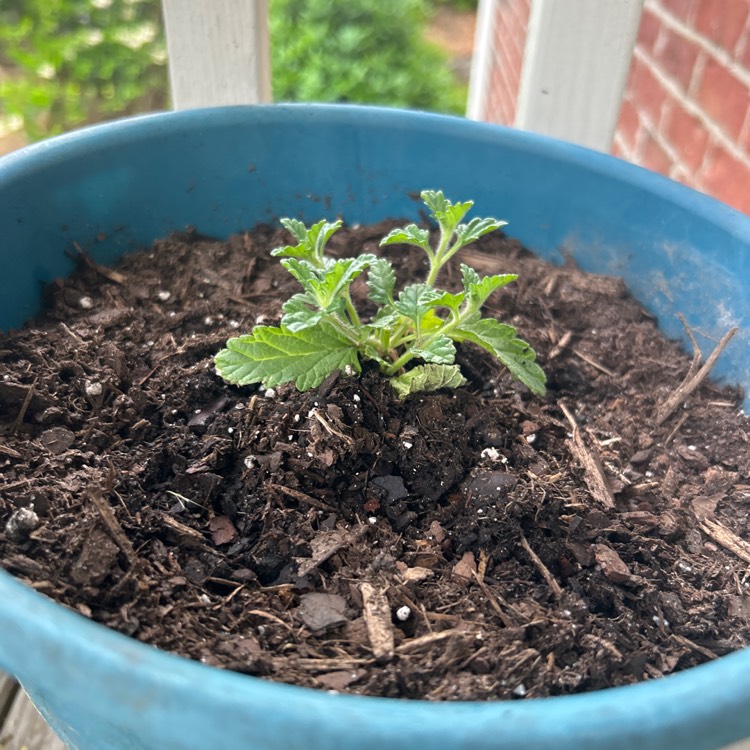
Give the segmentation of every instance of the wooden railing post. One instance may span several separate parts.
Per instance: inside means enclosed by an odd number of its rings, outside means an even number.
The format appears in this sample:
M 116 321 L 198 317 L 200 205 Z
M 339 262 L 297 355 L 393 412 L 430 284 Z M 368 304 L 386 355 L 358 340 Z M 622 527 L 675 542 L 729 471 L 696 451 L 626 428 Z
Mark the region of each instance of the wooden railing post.
M 525 49 L 515 126 L 608 152 L 612 142 L 631 61 L 644 0 L 533 0 Z
M 271 100 L 270 65 L 267 11 L 267 0 L 162 0 L 167 38 L 172 101 L 174 109 L 267 102 Z

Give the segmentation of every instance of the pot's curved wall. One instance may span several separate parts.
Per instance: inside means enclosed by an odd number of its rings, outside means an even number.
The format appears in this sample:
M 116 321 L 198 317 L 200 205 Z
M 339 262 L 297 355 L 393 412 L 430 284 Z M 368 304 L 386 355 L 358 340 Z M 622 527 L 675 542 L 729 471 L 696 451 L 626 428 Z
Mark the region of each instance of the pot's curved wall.
M 656 313 L 668 335 L 683 335 L 675 313 L 681 313 L 710 340 L 719 338 L 732 324 L 743 329 L 713 371 L 737 384 L 750 385 L 750 339 L 745 324 L 750 316 L 750 301 L 744 287 L 750 275 L 750 219 L 718 203 L 667 180 L 603 155 L 537 136 L 441 116 L 356 107 L 277 105 L 266 107 L 201 110 L 146 117 L 85 130 L 25 149 L 0 161 L 0 230 L 7 260 L 0 283 L 0 329 L 19 325 L 38 309 L 40 283 L 71 270 L 64 252 L 75 242 L 103 263 L 172 231 L 194 226 L 203 233 L 222 236 L 291 214 L 310 221 L 339 215 L 351 222 L 367 222 L 395 216 L 419 219 L 414 194 L 425 187 L 440 188 L 455 199 L 474 198 L 477 215 L 496 215 L 510 221 L 508 231 L 541 254 L 555 258 L 564 246 L 588 270 L 622 275 L 636 295 Z
M 451 198 L 476 200 L 476 213 L 509 219 L 509 232 L 549 258 L 567 246 L 586 269 L 621 273 L 641 299 L 660 315 L 666 331 L 677 331 L 676 311 L 713 338 L 733 323 L 746 324 L 749 310 L 750 219 L 669 181 L 601 155 L 536 136 L 439 116 L 352 107 L 279 105 L 166 114 L 102 126 L 31 147 L 0 160 L 0 231 L 4 261 L 0 282 L 0 327 L 16 327 L 37 310 L 40 283 L 71 270 L 65 253 L 74 241 L 101 262 L 192 224 L 204 233 L 222 236 L 286 214 L 310 221 L 339 214 L 349 222 L 367 222 L 390 216 L 419 217 L 413 194 L 427 187 L 444 189 Z M 118 749 L 203 750 L 207 748 L 410 750 L 422 746 L 437 750 L 514 750 L 677 747 L 707 750 L 750 734 L 750 650 L 661 681 L 583 696 L 529 702 L 439 705 L 330 695 L 221 672 L 161 653 L 83 620 L 0 573 L 0 665 L 17 674 L 71 747 L 86 750 Z M 750 349 L 744 329 L 722 358 L 718 372 L 750 386 Z

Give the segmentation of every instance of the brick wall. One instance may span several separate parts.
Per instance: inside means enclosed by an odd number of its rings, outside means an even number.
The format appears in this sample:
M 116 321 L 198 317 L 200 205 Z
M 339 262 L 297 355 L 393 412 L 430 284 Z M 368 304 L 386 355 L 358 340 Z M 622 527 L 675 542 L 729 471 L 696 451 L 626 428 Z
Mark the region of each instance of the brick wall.
M 491 122 L 509 125 L 514 123 L 523 59 L 526 33 L 532 0 L 496 0 L 493 12 L 493 40 L 491 56 L 489 62 L 490 70 L 487 95 L 484 106 L 484 119 Z
M 615 155 L 664 174 L 715 197 L 750 215 L 750 0 L 645 0 L 635 49 L 612 149 Z M 495 0 L 493 42 L 483 119 L 501 124 L 514 125 L 526 32 L 532 0 Z
M 750 215 L 750 0 L 645 0 L 638 38 L 613 146 L 613 153 L 708 193 Z

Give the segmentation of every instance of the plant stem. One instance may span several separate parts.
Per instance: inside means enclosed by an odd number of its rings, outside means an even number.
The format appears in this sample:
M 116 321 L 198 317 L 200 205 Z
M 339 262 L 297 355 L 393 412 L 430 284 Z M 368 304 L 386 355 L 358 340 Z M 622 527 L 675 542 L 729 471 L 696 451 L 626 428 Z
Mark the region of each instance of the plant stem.
M 440 238 L 438 246 L 433 257 L 430 258 L 430 269 L 424 284 L 430 287 L 434 287 L 435 282 L 440 271 L 445 262 L 444 255 L 452 233 L 446 231 L 446 227 L 441 224 L 440 229 Z
M 361 328 L 361 323 L 360 318 L 353 304 L 349 290 L 347 290 L 345 302 L 348 315 L 353 326 L 357 328 Z

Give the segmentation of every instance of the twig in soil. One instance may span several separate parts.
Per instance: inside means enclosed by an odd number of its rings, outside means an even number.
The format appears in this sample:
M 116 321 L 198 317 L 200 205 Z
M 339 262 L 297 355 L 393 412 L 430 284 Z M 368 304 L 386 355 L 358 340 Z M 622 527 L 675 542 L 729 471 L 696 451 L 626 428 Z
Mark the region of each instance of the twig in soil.
M 341 549 L 351 544 L 368 532 L 369 526 L 361 526 L 347 532 L 338 529 L 331 532 L 321 532 L 311 541 L 312 553 L 311 558 L 294 558 L 298 565 L 297 575 L 302 578 L 306 576 L 326 560 Z
M 701 524 L 700 529 L 724 548 L 730 551 L 745 562 L 750 563 L 750 544 L 742 539 L 729 529 L 719 522 L 709 519 L 705 519 Z
M 269 489 L 275 490 L 294 499 L 325 511 L 332 512 L 336 512 L 335 508 L 309 495 L 298 490 L 277 484 L 270 483 L 265 486 Z
M 394 636 L 389 603 L 384 589 L 376 588 L 372 584 L 365 582 L 360 584 L 360 589 L 363 601 L 363 614 L 371 647 L 375 658 L 380 663 L 387 663 L 392 660 L 395 650 Z
M 117 545 L 126 556 L 131 566 L 135 567 L 139 564 L 139 559 L 129 539 L 123 530 L 112 509 L 103 497 L 99 489 L 95 488 L 89 491 L 89 497 L 99 513 L 110 534 Z
M 450 639 L 456 636 L 466 636 L 466 630 L 452 629 L 431 633 L 404 641 L 396 650 L 400 654 L 408 654 L 428 649 L 434 645 Z
M 582 466 L 584 470 L 584 478 L 587 486 L 593 497 L 606 508 L 615 508 L 614 496 L 608 485 L 599 459 L 592 449 L 588 448 L 581 437 L 579 427 L 572 413 L 563 402 L 557 402 L 572 428 L 572 439 L 568 443 L 572 453 Z
M 547 356 L 547 360 L 549 361 L 558 357 L 569 344 L 573 337 L 573 333 L 571 330 L 567 330 L 559 339 Z
M 158 364 L 144 375 L 141 379 L 137 384 L 140 388 L 156 373 L 159 368 Z
M 487 568 L 487 564 L 489 559 L 489 555 L 486 551 L 482 549 L 479 553 L 479 559 L 477 575 L 478 580 L 483 581 Z
M 274 622 L 280 625 L 290 632 L 293 632 L 293 628 L 287 623 L 278 617 L 270 613 L 266 612 L 262 610 L 253 609 L 248 611 L 243 614 L 247 615 L 251 615 L 263 618 Z
M 23 458 L 22 454 L 18 452 L 1 442 L 0 443 L 0 454 L 8 458 L 17 459 L 21 459 Z
M 536 568 L 537 568 L 547 583 L 553 594 L 557 599 L 561 598 L 563 592 L 559 584 L 545 565 L 531 547 L 523 534 L 521 534 L 520 538 L 522 546 L 531 559 Z
M 616 378 L 618 376 L 613 371 L 576 349 L 570 348 L 571 352 L 580 359 L 601 372 L 612 378 Z
M 496 613 L 505 627 L 507 628 L 511 628 L 515 626 L 515 621 L 504 612 L 501 608 L 498 600 L 501 600 L 509 607 L 505 601 L 499 596 L 494 594 L 479 576 L 475 573 L 472 573 L 475 579 L 485 597 L 492 608 Z
M 23 421 L 36 389 L 37 379 L 35 379 L 28 387 L 27 391 L 18 413 L 10 429 L 10 434 L 12 435 L 16 433 Z
M 669 445 L 687 420 L 689 415 L 687 412 L 682 414 L 674 427 L 666 439 L 664 443 L 665 447 Z
M 592 643 L 599 646 L 613 655 L 617 659 L 621 661 L 624 658 L 621 652 L 609 641 L 593 634 L 589 633 L 583 635 L 581 640 L 585 643 L 586 642 Z
M 181 543 L 188 546 L 207 547 L 205 540 L 202 534 L 194 529 L 182 523 L 167 513 L 161 513 L 160 517 L 165 526 L 166 526 L 177 535 Z
M 370 659 L 354 658 L 323 658 L 319 659 L 311 658 L 300 658 L 294 662 L 295 665 L 310 672 L 328 672 L 336 670 L 347 670 L 372 665 L 374 661 Z M 280 671 L 287 667 L 287 658 L 278 659 L 278 667 Z
M 9 492 L 9 491 L 23 487 L 31 483 L 31 479 L 24 478 L 8 484 L 4 485 L 0 485 L 0 493 Z
M 656 424 L 661 425 L 674 411 L 700 384 L 706 377 L 712 368 L 715 362 L 732 338 L 738 332 L 738 327 L 731 328 L 721 339 L 706 360 L 702 367 L 697 368 L 702 355 L 696 341 L 683 316 L 678 316 L 686 331 L 694 350 L 694 356 L 687 374 L 684 380 L 666 400 L 657 413 Z
M 718 658 L 717 654 L 709 649 L 700 645 L 685 637 L 677 634 L 672 634 L 671 638 L 675 641 L 703 655 L 712 660 Z
M 79 346 L 85 346 L 85 341 L 72 330 L 63 322 L 59 322 L 61 327 Z
M 78 258 L 88 267 L 105 278 L 119 285 L 123 284 L 127 281 L 127 277 L 121 273 L 113 269 L 108 268 L 99 264 L 92 260 L 90 256 L 83 250 L 77 242 L 72 243 L 78 254 Z
M 315 418 L 330 435 L 333 435 L 339 438 L 349 445 L 353 445 L 354 441 L 351 437 L 346 435 L 337 429 L 326 420 L 320 413 L 318 409 L 314 409 L 311 411 L 311 415 Z

